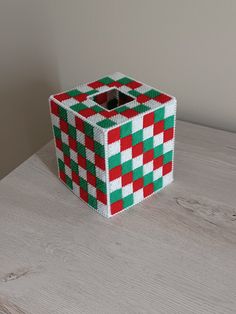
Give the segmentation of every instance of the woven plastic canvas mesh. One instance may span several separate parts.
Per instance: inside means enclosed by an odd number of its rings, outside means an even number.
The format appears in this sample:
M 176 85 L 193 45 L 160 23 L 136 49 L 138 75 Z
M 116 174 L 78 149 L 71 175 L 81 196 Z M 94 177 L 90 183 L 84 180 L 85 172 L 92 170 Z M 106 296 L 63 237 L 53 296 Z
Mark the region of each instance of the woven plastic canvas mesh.
M 53 131 L 55 142 L 59 177 L 68 188 L 99 213 L 106 217 L 112 216 L 136 204 L 171 183 L 173 179 L 173 167 L 176 103 L 176 99 L 173 97 L 120 73 L 115 73 L 93 82 L 81 85 L 65 92 L 51 96 L 49 100 Z

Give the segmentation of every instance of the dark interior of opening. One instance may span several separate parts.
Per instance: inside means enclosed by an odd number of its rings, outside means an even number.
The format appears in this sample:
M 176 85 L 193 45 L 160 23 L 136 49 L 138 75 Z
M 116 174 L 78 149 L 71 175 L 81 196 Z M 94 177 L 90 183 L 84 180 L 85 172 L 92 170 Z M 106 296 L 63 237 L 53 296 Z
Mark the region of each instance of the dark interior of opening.
M 128 103 L 134 100 L 135 99 L 128 95 L 127 95 L 120 91 L 115 88 L 91 97 L 96 103 L 108 110 L 111 110 Z

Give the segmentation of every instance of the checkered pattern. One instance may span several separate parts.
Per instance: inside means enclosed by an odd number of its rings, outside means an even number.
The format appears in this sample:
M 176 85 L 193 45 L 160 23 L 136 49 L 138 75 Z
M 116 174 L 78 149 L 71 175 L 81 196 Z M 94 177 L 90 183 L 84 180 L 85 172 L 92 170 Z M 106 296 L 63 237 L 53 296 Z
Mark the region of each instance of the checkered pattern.
M 164 106 L 113 129 L 108 132 L 108 153 L 109 183 L 109 190 L 111 210 L 112 215 L 139 202 L 165 186 L 173 180 L 173 161 L 175 110 L 175 104 L 171 103 Z
M 103 215 L 107 216 L 107 190 L 105 164 L 104 133 L 99 129 L 94 128 L 93 126 L 86 121 L 75 115 L 58 104 L 54 100 L 50 100 L 51 114 L 56 147 L 56 151 L 58 164 L 59 174 L 60 179 L 78 196 Z
M 96 124 L 102 128 L 106 129 L 120 124 L 145 112 L 148 112 L 149 110 L 166 103 L 173 98 L 142 83 L 136 81 L 120 73 L 114 73 L 113 75 L 107 76 L 91 83 L 79 85 L 77 88 L 53 96 L 55 100 L 58 100 L 65 108 L 69 108 L 92 124 Z M 107 91 L 115 87 L 119 91 L 127 94 L 134 98 L 134 100 L 125 105 L 116 108 L 108 112 L 107 110 L 98 105 L 98 103 L 92 100 L 100 93 Z
M 173 180 L 173 163 L 176 104 L 175 98 L 158 91 L 153 88 L 132 79 L 120 73 L 115 73 L 91 83 L 81 85 L 74 89 L 50 97 L 50 108 L 57 155 L 59 174 L 60 179 L 79 197 L 104 216 L 109 217 L 141 201 L 167 185 Z

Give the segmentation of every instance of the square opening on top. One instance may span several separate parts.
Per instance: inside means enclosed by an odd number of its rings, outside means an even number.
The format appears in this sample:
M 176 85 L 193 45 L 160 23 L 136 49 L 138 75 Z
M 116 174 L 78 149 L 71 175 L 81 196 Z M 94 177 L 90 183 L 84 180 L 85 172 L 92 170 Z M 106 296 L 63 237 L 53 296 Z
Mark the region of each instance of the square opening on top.
M 103 92 L 91 97 L 92 100 L 107 110 L 112 110 L 123 105 L 128 103 L 134 100 L 134 98 L 122 92 L 115 88 L 114 88 L 107 91 Z

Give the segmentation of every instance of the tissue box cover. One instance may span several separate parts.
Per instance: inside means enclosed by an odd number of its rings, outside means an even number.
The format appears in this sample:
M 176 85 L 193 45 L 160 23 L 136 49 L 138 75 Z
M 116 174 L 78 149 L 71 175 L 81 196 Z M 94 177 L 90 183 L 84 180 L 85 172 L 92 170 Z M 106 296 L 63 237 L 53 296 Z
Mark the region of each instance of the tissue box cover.
M 118 72 L 92 82 L 80 85 L 70 90 L 49 97 L 51 118 L 55 143 L 59 178 L 72 192 L 103 216 L 110 217 L 138 203 L 166 186 L 173 181 L 173 165 L 176 107 L 176 99 L 171 96 L 130 77 Z

